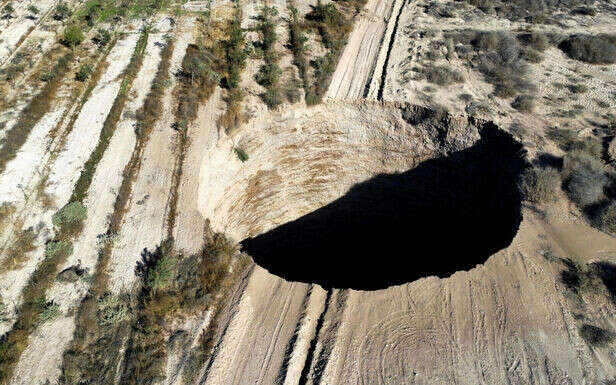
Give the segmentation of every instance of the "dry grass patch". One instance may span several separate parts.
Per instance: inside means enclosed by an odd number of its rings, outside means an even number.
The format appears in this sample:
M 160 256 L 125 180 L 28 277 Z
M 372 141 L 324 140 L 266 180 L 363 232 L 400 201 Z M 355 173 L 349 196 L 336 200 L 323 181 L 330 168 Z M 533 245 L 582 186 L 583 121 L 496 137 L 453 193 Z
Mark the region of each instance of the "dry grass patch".
M 556 201 L 558 199 L 561 188 L 561 177 L 559 172 L 555 168 L 549 167 L 544 168 L 538 167 L 533 167 L 526 170 L 526 171 L 522 176 L 519 186 L 526 200 L 536 203 L 544 203 Z
M 581 61 L 593 64 L 611 64 L 616 63 L 616 35 L 596 35 L 580 34 L 570 36 L 560 43 L 558 47 L 567 54 L 570 58 Z

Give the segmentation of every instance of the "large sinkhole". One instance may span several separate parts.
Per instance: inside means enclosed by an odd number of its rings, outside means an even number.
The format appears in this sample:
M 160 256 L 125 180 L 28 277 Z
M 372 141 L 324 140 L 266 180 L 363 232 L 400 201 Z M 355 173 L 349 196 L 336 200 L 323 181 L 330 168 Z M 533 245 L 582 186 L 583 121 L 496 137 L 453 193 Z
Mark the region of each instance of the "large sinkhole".
M 521 198 L 516 187 L 518 178 L 525 166 L 523 147 L 508 134 L 491 124 L 474 125 L 465 120 L 452 129 L 453 120 L 419 121 L 406 118 L 403 124 L 412 128 L 400 138 L 395 136 L 401 132 L 398 121 L 385 136 L 397 146 L 406 141 L 408 146 L 395 152 L 395 161 L 389 156 L 376 156 L 375 167 L 396 161 L 395 172 L 379 172 L 350 185 L 336 198 L 288 221 L 277 224 L 275 219 L 268 218 L 269 229 L 259 219 L 276 210 L 283 217 L 296 206 L 298 200 L 310 201 L 312 194 L 331 190 L 336 178 L 332 178 L 319 190 L 311 190 L 310 185 L 299 186 L 293 195 L 289 187 L 278 189 L 276 185 L 294 186 L 297 182 L 301 158 L 294 159 L 288 166 L 293 171 L 286 174 L 282 163 L 273 164 L 267 173 L 261 170 L 246 172 L 253 175 L 245 185 L 250 194 L 243 192 L 235 200 L 227 193 L 226 218 L 242 218 L 243 223 L 250 222 L 252 227 L 241 240 L 242 249 L 250 255 L 258 265 L 287 280 L 314 283 L 327 287 L 373 290 L 408 282 L 431 275 L 446 277 L 457 271 L 471 269 L 511 243 L 521 222 Z M 362 158 L 364 153 L 374 151 L 374 139 L 370 139 L 371 146 L 351 141 L 344 153 L 336 159 Z M 341 177 L 355 170 L 358 174 L 373 166 L 362 162 L 361 166 L 341 167 L 335 173 Z M 402 159 L 415 157 L 416 161 L 401 169 Z M 420 152 L 421 142 L 429 155 L 418 158 L 414 151 Z M 269 147 L 264 153 L 274 157 L 281 156 Z M 346 139 L 356 124 L 347 131 L 338 129 Z M 239 182 L 226 191 L 238 191 Z M 255 215 L 252 209 L 264 206 L 263 210 Z M 264 140 L 247 141 L 262 146 Z M 260 156 L 255 147 L 254 154 L 257 162 Z M 325 162 L 344 162 L 331 158 Z M 312 171 L 315 165 L 303 166 Z M 367 133 L 374 128 L 367 125 Z M 274 172 L 277 177 L 267 179 Z

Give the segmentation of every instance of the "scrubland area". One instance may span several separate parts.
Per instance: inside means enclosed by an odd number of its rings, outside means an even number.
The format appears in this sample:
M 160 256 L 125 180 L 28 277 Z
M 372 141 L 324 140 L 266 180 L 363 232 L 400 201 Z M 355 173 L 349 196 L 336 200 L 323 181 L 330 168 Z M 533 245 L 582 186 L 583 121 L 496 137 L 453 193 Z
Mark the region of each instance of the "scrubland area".
M 346 0 L 268 1 L 80 0 L 0 0 L 0 384 L 512 384 L 611 384 L 616 382 L 616 23 L 614 1 Z

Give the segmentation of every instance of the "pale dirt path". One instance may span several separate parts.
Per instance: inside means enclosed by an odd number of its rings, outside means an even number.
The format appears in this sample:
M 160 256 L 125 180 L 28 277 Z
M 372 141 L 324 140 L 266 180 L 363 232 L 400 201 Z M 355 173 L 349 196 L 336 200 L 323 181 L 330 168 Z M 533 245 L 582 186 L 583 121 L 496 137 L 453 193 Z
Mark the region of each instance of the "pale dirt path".
M 293 333 L 302 311 L 302 303 L 310 285 L 298 283 L 292 283 L 279 279 L 270 279 L 271 275 L 261 268 L 256 266 L 241 300 L 237 313 L 229 325 L 224 339 L 224 343 L 216 355 L 208 376 L 204 384 L 274 384 L 284 358 L 284 349 Z
M 190 144 L 188 148 L 183 166 L 182 178 L 178 187 L 178 201 L 176 221 L 173 231 L 175 249 L 182 250 L 189 254 L 199 251 L 203 244 L 203 232 L 206 225 L 204 218 L 199 210 L 199 190 L 201 175 L 204 169 L 212 166 L 204 162 L 204 154 L 210 151 L 217 143 L 220 135 L 216 123 L 219 113 L 224 110 L 224 104 L 221 99 L 221 91 L 218 86 L 205 105 L 201 108 L 196 122 L 189 127 Z
M 45 242 L 50 230 L 43 230 L 52 228 L 51 217 L 57 210 L 65 205 L 70 197 L 74 184 L 78 178 L 85 162 L 98 142 L 100 131 L 107 114 L 112 106 L 121 83 L 119 76 L 128 63 L 138 38 L 138 34 L 132 34 L 116 44 L 107 58 L 108 66 L 100 81 L 83 107 L 58 157 L 50 167 L 48 183 L 45 192 L 54 197 L 55 206 L 50 208 L 42 208 L 34 207 L 26 213 L 24 228 L 31 226 L 37 226 L 42 234 L 37 241 L 37 248 L 22 268 L 10 271 L 0 277 L 0 290 L 6 302 L 18 306 L 20 299 L 20 294 L 28 279 L 44 256 Z
M 177 133 L 173 129 L 175 106 L 173 91 L 177 81 L 173 74 L 181 68 L 181 63 L 188 44 L 193 40 L 193 28 L 194 18 L 189 18 L 176 39 L 171 59 L 170 76 L 171 81 L 164 94 L 161 119 L 156 122 L 144 152 L 141 168 L 135 180 L 130 202 L 119 233 L 112 251 L 109 268 L 110 281 L 109 290 L 115 293 L 131 289 L 135 279 L 134 270 L 144 248 L 153 251 L 165 238 L 172 179 L 177 154 L 175 150 Z
M 326 97 L 339 100 L 357 100 L 369 95 L 371 99 L 376 99 L 375 87 L 377 91 L 381 78 L 381 74 L 397 14 L 404 0 L 389 0 L 383 1 L 369 0 L 364 9 L 358 17 L 332 78 Z

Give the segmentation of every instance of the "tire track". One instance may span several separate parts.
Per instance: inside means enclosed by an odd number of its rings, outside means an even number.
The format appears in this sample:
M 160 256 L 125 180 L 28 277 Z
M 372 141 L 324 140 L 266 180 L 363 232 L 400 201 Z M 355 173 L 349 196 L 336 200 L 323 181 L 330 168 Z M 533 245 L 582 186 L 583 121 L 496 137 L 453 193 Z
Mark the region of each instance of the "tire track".
M 405 0 L 401 0 L 402 3 L 398 12 L 396 16 L 394 24 L 393 29 L 389 42 L 388 48 L 383 66 L 383 69 L 381 75 L 381 80 L 378 92 L 377 99 L 381 101 L 383 100 L 383 94 L 386 80 L 387 76 L 387 70 L 389 63 L 390 56 L 394 46 L 396 34 L 398 29 L 400 18 L 403 11 L 404 7 Z

